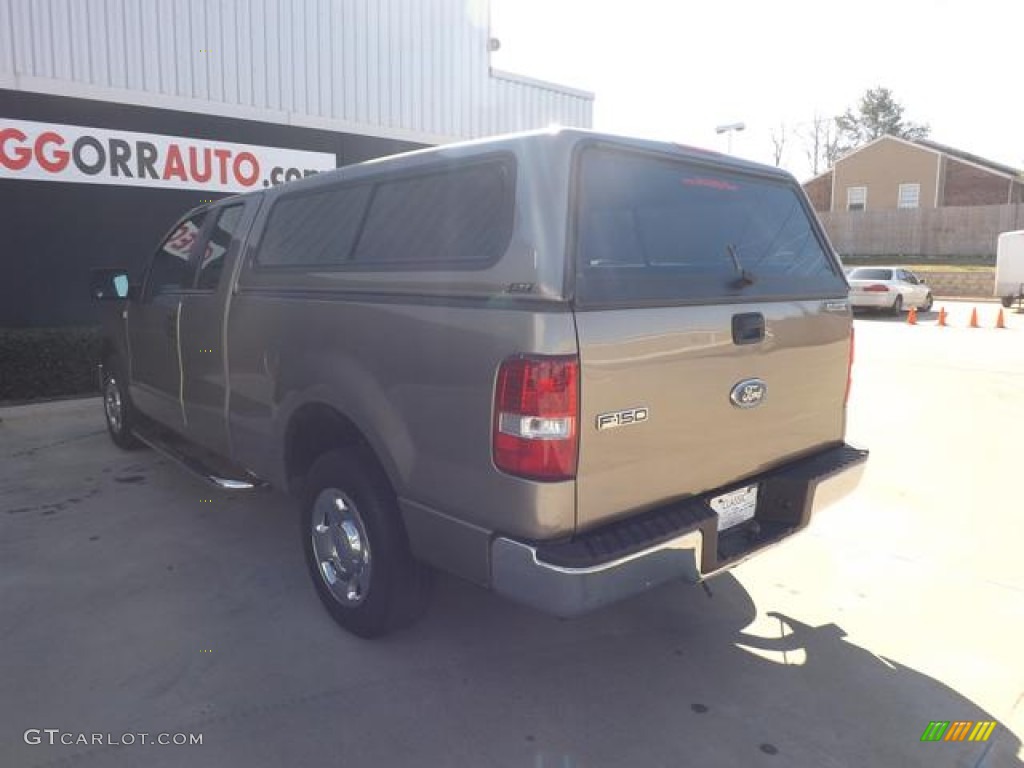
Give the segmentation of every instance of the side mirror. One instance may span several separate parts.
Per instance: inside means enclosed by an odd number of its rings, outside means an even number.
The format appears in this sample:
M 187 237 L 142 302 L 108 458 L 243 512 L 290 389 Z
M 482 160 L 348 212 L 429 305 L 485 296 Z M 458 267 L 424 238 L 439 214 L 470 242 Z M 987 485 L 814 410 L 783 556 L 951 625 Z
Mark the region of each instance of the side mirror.
M 90 273 L 90 295 L 94 300 L 105 301 L 116 301 L 131 298 L 134 294 L 133 286 L 130 287 L 127 270 L 116 269 L 93 269 Z

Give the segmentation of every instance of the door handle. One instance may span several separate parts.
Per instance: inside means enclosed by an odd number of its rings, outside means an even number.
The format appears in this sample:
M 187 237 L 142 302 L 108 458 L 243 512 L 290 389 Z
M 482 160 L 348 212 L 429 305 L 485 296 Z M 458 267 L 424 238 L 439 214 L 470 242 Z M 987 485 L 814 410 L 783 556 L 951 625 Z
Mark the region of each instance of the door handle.
M 765 334 L 765 323 L 764 316 L 760 313 L 742 313 L 732 316 L 732 336 L 734 344 L 738 345 L 755 344 L 763 341 Z

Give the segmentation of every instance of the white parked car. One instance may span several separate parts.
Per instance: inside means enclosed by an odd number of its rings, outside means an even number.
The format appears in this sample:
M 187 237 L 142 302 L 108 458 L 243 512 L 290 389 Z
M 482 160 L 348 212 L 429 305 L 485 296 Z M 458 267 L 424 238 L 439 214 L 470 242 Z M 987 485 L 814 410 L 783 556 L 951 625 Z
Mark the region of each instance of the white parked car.
M 847 276 L 850 287 L 849 299 L 853 309 L 869 309 L 885 310 L 897 314 L 912 307 L 916 308 L 920 311 L 929 311 L 933 304 L 933 297 L 929 286 L 908 270 L 894 267 L 856 267 L 849 271 Z

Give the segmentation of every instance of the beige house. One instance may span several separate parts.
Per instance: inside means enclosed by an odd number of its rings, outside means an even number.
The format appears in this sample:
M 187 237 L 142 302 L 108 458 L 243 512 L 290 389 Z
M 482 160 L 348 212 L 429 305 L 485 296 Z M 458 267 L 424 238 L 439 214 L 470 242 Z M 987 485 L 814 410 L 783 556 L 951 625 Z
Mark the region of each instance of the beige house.
M 803 185 L 815 209 L 819 212 L 932 208 L 955 206 L 1001 205 L 1024 202 L 1024 174 L 1019 170 L 928 140 L 907 140 L 887 134 L 841 157 L 832 168 L 808 181 Z

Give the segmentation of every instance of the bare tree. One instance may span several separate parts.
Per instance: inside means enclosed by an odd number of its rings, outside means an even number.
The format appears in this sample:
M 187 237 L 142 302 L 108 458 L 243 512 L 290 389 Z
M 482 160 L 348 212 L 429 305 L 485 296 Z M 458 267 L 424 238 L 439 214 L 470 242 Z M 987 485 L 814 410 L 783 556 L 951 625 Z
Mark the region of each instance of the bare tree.
M 816 112 L 811 121 L 797 128 L 796 134 L 802 139 L 805 154 L 815 176 L 832 166 L 838 158 L 839 152 L 839 147 L 835 122 L 836 118 L 822 116 Z
M 823 157 L 827 168 L 833 167 L 843 152 L 840 142 L 839 134 L 835 120 L 826 122 L 823 138 Z
M 770 136 L 773 146 L 774 163 L 776 167 L 780 167 L 784 151 L 787 138 L 787 131 L 785 123 L 780 123 L 778 127 L 771 130 Z

